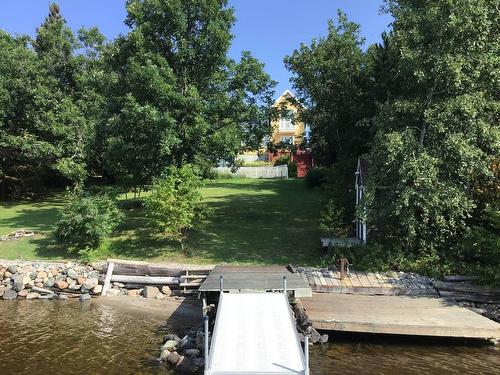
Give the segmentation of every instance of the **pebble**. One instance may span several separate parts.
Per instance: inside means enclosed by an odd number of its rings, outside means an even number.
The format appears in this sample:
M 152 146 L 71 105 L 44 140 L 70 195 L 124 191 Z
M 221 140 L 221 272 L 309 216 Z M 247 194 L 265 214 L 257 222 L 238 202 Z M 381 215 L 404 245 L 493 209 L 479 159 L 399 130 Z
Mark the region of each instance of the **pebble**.
M 26 297 L 28 294 L 29 293 L 27 289 L 22 289 L 24 290 L 20 290 L 17 295 L 19 297 Z
M 8 300 L 15 299 L 17 296 L 17 292 L 15 290 L 11 289 L 6 289 L 2 297 L 4 300 Z

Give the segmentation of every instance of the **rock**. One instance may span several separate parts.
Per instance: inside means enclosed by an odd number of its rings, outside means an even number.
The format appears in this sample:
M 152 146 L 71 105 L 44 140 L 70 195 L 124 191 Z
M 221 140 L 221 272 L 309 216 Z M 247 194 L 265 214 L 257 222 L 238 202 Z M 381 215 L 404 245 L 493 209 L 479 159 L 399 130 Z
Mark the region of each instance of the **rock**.
M 8 278 L 12 277 L 13 273 L 9 272 L 11 271 L 8 271 L 4 272 L 4 278 Z
M 6 287 L 4 285 L 0 285 L 0 297 L 2 297 L 5 291 Z
M 81 302 L 86 301 L 91 299 L 91 298 L 90 294 L 87 293 L 85 294 L 80 295 L 80 298 L 79 299 Z
M 43 283 L 39 282 L 34 284 L 36 285 L 34 286 L 42 288 L 43 287 Z
M 196 349 L 196 344 L 189 339 L 185 340 L 184 340 L 181 342 L 180 349 L 183 351 L 191 349 Z
M 329 338 L 328 334 L 323 334 L 318 341 L 321 344 L 327 343 Z
M 162 350 L 165 349 L 172 351 L 178 346 L 178 342 L 175 340 L 169 340 L 165 342 L 162 347 Z
M 143 290 L 143 296 L 147 298 L 155 298 L 159 292 L 159 290 L 157 287 L 151 286 L 146 286 Z
M 8 268 L 7 268 L 10 273 L 13 274 L 17 273 L 17 266 L 15 265 L 9 265 Z
M 23 297 L 23 298 L 27 296 L 28 292 L 28 290 L 26 289 L 22 289 L 24 290 L 20 290 L 18 293 L 18 297 Z
M 124 288 L 125 286 L 125 284 L 118 282 L 113 282 L 113 285 L 118 288 Z
M 180 346 L 180 345 L 182 341 L 179 336 L 178 336 L 174 334 L 166 334 L 163 339 L 163 344 L 164 344 L 169 341 L 173 340 L 174 341 Z
M 161 300 L 165 298 L 165 295 L 160 292 L 156 295 L 156 297 L 154 298 Z
M 46 295 L 41 295 L 40 294 L 39 299 L 43 299 L 46 300 L 54 298 L 55 295 L 53 294 L 44 294 Z
M 83 284 L 82 282 L 83 287 L 88 290 L 91 290 L 98 285 L 98 279 L 96 278 L 87 278 Z
M 31 292 L 26 295 L 26 299 L 36 299 L 40 298 L 41 295 L 39 293 L 33 292 Z
M 69 288 L 71 290 L 76 290 L 74 291 L 80 290 L 82 286 L 78 284 L 75 283 L 75 284 L 70 285 Z
M 85 277 L 78 277 L 77 279 L 77 283 L 81 285 L 83 285 L 85 283 L 86 279 Z
M 15 290 L 11 289 L 6 289 L 2 297 L 4 300 L 8 300 L 15 299 L 17 296 L 17 292 Z
M 168 355 L 167 360 L 171 365 L 176 365 L 179 361 L 181 357 L 176 351 L 172 352 Z
M 51 277 L 52 278 L 48 278 L 46 282 L 44 284 L 45 287 L 50 287 L 54 286 L 55 280 L 55 279 Z
M 188 358 L 195 358 L 201 355 L 201 351 L 197 349 L 188 349 L 183 352 L 183 355 Z
M 127 295 L 132 297 L 136 297 L 140 295 L 141 295 L 142 291 L 142 289 L 130 289 L 132 290 L 128 290 Z
M 76 282 L 76 281 L 69 277 L 65 277 L 67 278 L 65 279 L 68 284 L 69 285 L 70 285 Z
M 194 374 L 198 372 L 200 368 L 204 366 L 204 360 L 201 358 L 194 358 L 181 357 L 179 361 L 176 366 L 176 371 L 181 374 Z
M 110 296 L 116 296 L 120 294 L 120 290 L 112 288 L 110 288 L 109 290 L 108 288 L 107 295 Z
M 53 285 L 59 289 L 67 289 L 69 285 L 68 284 L 66 281 L 62 280 L 56 280 Z
M 25 285 L 24 283 L 24 279 L 22 276 L 18 275 L 19 276 L 15 276 L 13 280 L 13 291 L 14 289 L 17 293 L 18 292 L 24 289 Z
M 101 294 L 102 292 L 103 286 L 98 284 L 99 285 L 97 285 L 92 289 L 92 293 L 97 294 Z
M 167 360 L 168 356 L 170 355 L 170 351 L 166 349 L 163 349 L 161 352 L 160 357 L 160 361 L 164 361 Z
M 3 279 L 5 271 L 4 273 L 4 271 L 0 271 L 0 281 Z
M 73 269 L 71 268 L 70 267 L 67 271 L 67 276 L 75 280 L 79 277 L 78 273 Z
M 162 286 L 161 291 L 165 296 L 171 296 L 172 292 L 172 291 L 169 286 Z
M 61 294 L 60 295 L 56 295 L 56 298 L 59 300 L 67 300 L 68 298 L 68 296 Z
M 47 276 L 48 278 L 48 276 L 47 272 L 43 271 L 41 271 L 37 273 L 36 278 L 38 278 L 42 280 L 44 280 Z

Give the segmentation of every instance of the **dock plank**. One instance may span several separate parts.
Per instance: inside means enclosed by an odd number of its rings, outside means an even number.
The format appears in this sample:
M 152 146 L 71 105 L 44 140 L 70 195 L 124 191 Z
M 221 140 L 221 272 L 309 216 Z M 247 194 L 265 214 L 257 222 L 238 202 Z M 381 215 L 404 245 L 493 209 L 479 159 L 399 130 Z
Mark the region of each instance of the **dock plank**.
M 429 336 L 473 338 L 500 338 L 500 324 L 486 318 L 472 311 L 442 298 L 430 297 L 347 295 L 343 294 L 315 294 L 310 298 L 300 298 L 316 329 L 338 331 Z

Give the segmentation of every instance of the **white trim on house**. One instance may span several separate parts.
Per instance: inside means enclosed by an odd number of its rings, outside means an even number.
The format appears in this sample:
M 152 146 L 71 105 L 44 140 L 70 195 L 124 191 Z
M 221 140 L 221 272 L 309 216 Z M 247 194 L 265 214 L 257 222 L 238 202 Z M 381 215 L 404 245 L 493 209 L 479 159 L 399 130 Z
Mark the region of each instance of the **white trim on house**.
M 290 144 L 294 144 L 294 136 L 281 136 L 280 139 L 281 142 L 289 143 Z

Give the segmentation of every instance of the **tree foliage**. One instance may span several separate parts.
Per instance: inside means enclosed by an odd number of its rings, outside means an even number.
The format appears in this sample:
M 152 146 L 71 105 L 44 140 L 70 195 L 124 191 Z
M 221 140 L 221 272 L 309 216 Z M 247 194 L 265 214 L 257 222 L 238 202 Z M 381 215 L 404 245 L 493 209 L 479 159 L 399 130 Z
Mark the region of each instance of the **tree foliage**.
M 202 185 L 198 169 L 191 165 L 185 165 L 179 168 L 175 167 L 169 167 L 160 178 L 155 179 L 152 187 L 151 194 L 145 198 L 145 204 L 147 215 L 150 220 L 151 226 L 157 229 L 164 235 L 180 243 L 182 251 L 185 249 L 184 244 L 189 230 L 199 224 L 205 210 L 202 200 L 200 189 Z

